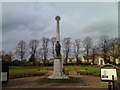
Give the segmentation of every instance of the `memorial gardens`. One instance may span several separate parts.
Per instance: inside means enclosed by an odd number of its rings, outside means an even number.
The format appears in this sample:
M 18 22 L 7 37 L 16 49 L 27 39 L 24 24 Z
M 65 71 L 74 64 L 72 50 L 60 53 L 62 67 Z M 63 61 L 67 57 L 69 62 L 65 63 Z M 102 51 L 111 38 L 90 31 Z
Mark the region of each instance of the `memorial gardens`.
M 115 10 L 114 4 L 105 4 L 113 8 L 112 14 L 107 15 L 107 20 L 106 16 L 105 12 L 112 13 L 108 8 L 102 9 L 104 8 L 98 5 L 100 4 L 96 5 L 90 3 L 86 4 L 79 3 L 80 5 L 76 3 L 70 3 L 67 8 L 65 3 L 59 4 L 65 7 L 63 8 L 57 3 L 47 3 L 32 4 L 34 3 L 28 4 L 20 4 L 16 3 L 12 4 L 7 4 L 3 3 L 6 4 L 2 7 L 7 11 L 3 11 L 4 17 L 10 17 L 9 15 L 16 12 L 20 13 L 16 15 L 11 15 L 12 19 L 8 20 L 4 18 L 3 19 L 3 50 L 1 48 L 0 55 L 0 62 L 1 72 L 0 77 L 2 84 L 2 89 L 19 89 L 17 88 L 23 89 L 27 88 L 28 89 L 49 89 L 53 90 L 60 89 L 65 90 L 69 89 L 72 90 L 77 89 L 81 89 L 110 90 L 119 90 L 120 86 L 120 38 L 118 34 L 115 30 L 116 30 L 116 18 L 111 19 L 111 17 L 117 17 L 114 15 L 109 17 L 109 15 L 112 15 Z M 23 5 L 24 8 L 29 11 L 23 11 L 25 10 L 18 5 Z M 92 15 L 88 15 L 88 11 L 91 14 L 88 9 L 91 9 Z M 14 10 L 13 7 L 20 7 Z M 22 12 L 27 13 L 25 16 Z M 20 20 L 17 16 L 22 17 Z M 6 15 L 6 12 L 11 13 Z M 93 8 L 94 5 L 97 9 Z M 75 13 L 71 12 L 72 9 Z M 43 6 L 47 4 L 47 7 Z M 88 5 L 91 8 L 87 8 Z M 99 5 L 104 5 L 103 3 Z M 68 9 L 69 6 L 70 12 Z M 101 14 L 105 14 L 105 15 L 100 15 Z M 95 13 L 99 13 L 100 10 L 100 14 Z M 11 9 L 7 8 L 10 7 Z M 69 13 L 66 12 L 69 11 Z
M 10 71 L 9 79 L 10 77 L 10 79 L 15 78 L 27 77 L 34 76 L 40 76 L 44 75 L 50 71 L 54 70 L 53 69 L 53 67 L 51 66 L 47 67 L 49 66 L 43 67 L 39 66 L 41 67 L 31 66 L 32 67 L 28 66 L 23 67 L 21 66 L 11 66 L 9 71 Z M 78 65 L 79 66 L 73 65 L 75 66 L 63 66 L 66 68 L 70 71 L 71 70 L 76 71 L 76 75 L 78 71 L 79 76 L 80 75 L 91 75 L 99 77 L 100 73 L 100 67 L 98 66 L 92 66 L 88 65 L 90 66 Z M 117 69 L 118 75 L 119 78 L 120 76 L 120 68 Z M 65 73 L 68 75 L 69 75 L 69 73 Z
M 97 78 L 102 76 L 101 75 L 100 67 L 104 65 L 111 64 L 115 65 L 117 70 L 117 74 L 116 74 L 118 78 L 116 86 L 112 87 L 113 88 L 117 88 L 119 87 L 120 71 L 120 66 L 119 68 L 120 62 L 119 58 L 120 60 L 119 54 L 120 56 L 119 38 L 114 38 L 110 39 L 106 36 L 104 36 L 101 40 L 99 45 L 94 46 L 93 43 L 92 39 L 90 37 L 86 37 L 83 41 L 80 41 L 80 39 L 75 39 L 72 47 L 71 37 L 66 38 L 64 38 L 62 47 L 61 47 L 60 36 L 60 30 L 59 26 L 60 16 L 56 16 L 55 18 L 56 22 L 56 37 L 52 37 L 51 39 L 43 37 L 42 40 L 42 48 L 39 48 L 39 43 L 41 43 L 37 40 L 31 40 L 28 46 L 29 48 L 28 50 L 27 45 L 25 41 L 20 41 L 17 46 L 15 53 L 15 54 L 19 56 L 21 60 L 12 60 L 13 56 L 12 52 L 11 51 L 8 55 L 3 51 L 2 50 L 1 58 L 3 62 L 9 63 L 9 74 L 6 75 L 10 76 L 6 78 L 8 79 L 7 85 L 3 86 L 3 88 L 10 88 L 12 83 L 14 79 L 18 79 L 17 83 L 19 83 L 19 78 L 24 78 L 25 82 L 30 76 L 32 81 L 32 77 L 36 77 L 35 80 L 33 79 L 34 84 L 40 85 L 39 88 L 42 87 L 47 84 L 53 83 L 60 84 L 58 83 L 63 83 L 61 87 L 63 88 L 64 87 L 64 83 L 66 83 L 69 85 L 69 83 L 75 83 L 79 84 L 76 87 L 78 88 L 80 83 L 81 88 L 83 86 L 87 86 L 87 88 L 90 88 L 89 84 L 85 83 L 87 81 L 83 80 L 82 80 L 86 75 L 88 79 L 90 75 L 91 76 L 93 76 Z M 29 49 L 31 50 L 29 57 L 30 57 L 27 61 L 25 57 Z M 107 85 L 101 83 L 100 86 L 94 88 L 106 88 Z M 48 53 L 48 51 L 50 47 L 49 46 L 53 47 L 51 49 L 52 51 Z M 74 56 L 70 57 L 70 53 L 74 54 L 72 55 Z M 2 74 L 1 78 L 4 78 L 4 75 Z M 54 87 L 50 85 L 48 88 Z M 80 57 L 79 56 L 80 54 L 84 56 Z M 74 88 L 74 85 L 70 85 L 73 86 L 70 88 Z M 51 59 L 50 55 L 53 55 Z M 57 87 L 53 86 L 55 87 L 53 88 L 59 88 Z M 68 88 L 71 86 L 66 86 Z M 63 52 L 61 52 L 61 49 L 62 49 Z M 44 84 L 42 86 L 41 82 L 42 83 Z M 5 68 L 4 66 L 1 68 Z M 111 89 L 111 85 L 109 88 Z M 30 88 L 29 86 L 26 87 Z M 14 86 L 15 82 L 14 84 L 12 84 Z M 35 87 L 38 88 L 38 86 Z M 51 44 L 48 43 L 50 42 Z M 80 44 L 82 43 L 83 45 Z M 27 82 L 30 83 L 32 82 Z M 103 85 L 104 87 L 101 86 Z M 22 86 L 25 87 L 27 86 Z M 49 59 L 48 58 L 49 55 Z

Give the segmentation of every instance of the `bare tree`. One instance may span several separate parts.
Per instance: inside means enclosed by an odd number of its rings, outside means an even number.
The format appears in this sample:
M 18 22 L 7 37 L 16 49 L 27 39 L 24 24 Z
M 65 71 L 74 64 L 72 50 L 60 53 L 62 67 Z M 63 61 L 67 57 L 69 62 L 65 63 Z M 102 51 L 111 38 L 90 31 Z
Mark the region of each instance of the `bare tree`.
M 109 41 L 109 37 L 107 36 L 103 36 L 100 41 L 99 43 L 99 47 L 101 54 L 101 55 L 104 59 L 105 64 L 109 63 L 109 60 L 107 59 L 109 56 L 109 44 L 110 46 Z
M 52 55 L 55 59 L 55 49 L 56 37 L 52 37 L 50 40 L 52 45 Z
M 17 46 L 16 49 L 16 53 L 19 57 L 20 56 L 21 61 L 24 59 L 27 51 L 27 45 L 25 41 L 20 41 Z
M 8 55 L 10 55 L 12 61 L 14 58 L 14 54 L 11 50 L 10 52 L 9 50 Z M 27 50 L 27 45 L 26 48 Z
M 111 38 L 110 41 L 110 56 L 114 57 L 113 58 L 113 64 L 116 64 L 115 59 L 116 59 L 118 55 L 117 56 L 117 52 L 118 44 L 117 46 L 118 40 L 118 38 Z
M 86 37 L 83 41 L 83 46 L 85 50 L 86 54 L 87 62 L 89 62 L 89 58 L 90 50 L 92 46 L 92 42 L 93 43 L 91 38 L 90 37 Z
M 117 43 L 117 47 L 118 49 L 117 50 L 117 54 L 120 61 L 120 37 L 118 37 Z
M 80 53 L 80 39 L 75 39 L 74 42 L 73 47 L 74 45 L 74 54 L 76 58 L 76 62 L 78 65 L 79 61 L 78 57 Z
M 67 60 L 70 53 L 71 45 L 71 38 L 67 37 L 68 38 L 64 38 L 63 43 L 63 51 L 65 55 L 65 62 L 67 65 Z
M 37 52 L 36 53 L 36 58 L 40 61 L 38 62 L 43 61 L 43 49 L 42 48 L 38 48 Z
M 2 51 L 0 51 L 0 59 L 3 60 L 3 55 L 4 57 L 5 53 L 2 49 Z
M 48 47 L 49 39 L 45 37 L 43 37 L 42 40 L 42 44 L 43 56 L 44 62 L 43 60 L 44 64 L 46 64 L 48 53 Z
M 35 40 L 31 40 L 29 43 L 29 47 L 31 50 L 30 54 L 31 54 L 30 60 L 31 62 L 35 62 L 36 52 L 39 46 L 39 41 L 34 39 Z
M 92 64 L 94 65 L 95 58 L 98 54 L 98 47 L 97 46 L 93 46 L 92 49 Z

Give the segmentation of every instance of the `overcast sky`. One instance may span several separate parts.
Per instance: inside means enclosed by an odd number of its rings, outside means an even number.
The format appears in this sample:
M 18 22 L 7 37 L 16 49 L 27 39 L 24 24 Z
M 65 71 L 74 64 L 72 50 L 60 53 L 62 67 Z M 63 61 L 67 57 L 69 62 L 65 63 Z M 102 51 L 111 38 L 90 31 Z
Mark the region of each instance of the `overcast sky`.
M 32 39 L 42 40 L 41 39 L 42 37 L 46 37 L 50 38 L 54 36 L 55 36 L 56 26 L 55 16 L 58 15 L 61 17 L 60 24 L 60 28 L 61 40 L 65 37 L 70 37 L 73 39 L 79 38 L 79 39 L 83 40 L 86 36 L 90 36 L 95 42 L 99 40 L 101 36 L 106 35 L 110 37 L 117 37 L 118 35 L 118 3 L 112 2 L 97 2 L 79 2 L 75 3 L 63 2 L 50 2 L 52 3 L 47 2 L 43 3 L 44 2 L 39 2 L 35 3 L 35 2 L 30 3 L 20 2 L 12 3 L 14 2 L 9 2 L 5 3 L 6 2 L 2 3 L 2 49 L 6 51 L 13 50 L 16 46 L 19 41 L 23 40 L 27 42 L 27 43 Z

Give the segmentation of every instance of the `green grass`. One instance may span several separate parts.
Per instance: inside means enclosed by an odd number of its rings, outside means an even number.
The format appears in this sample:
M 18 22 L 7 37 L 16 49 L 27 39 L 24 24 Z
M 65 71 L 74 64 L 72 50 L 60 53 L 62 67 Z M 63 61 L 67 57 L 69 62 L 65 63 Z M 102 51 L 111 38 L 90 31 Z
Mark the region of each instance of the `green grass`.
M 100 76 L 100 67 L 98 66 L 67 66 L 64 68 L 68 68 L 70 70 L 75 70 L 76 72 L 81 74 L 82 75 L 89 75 Z M 120 67 L 118 67 L 117 70 L 117 74 L 120 79 Z
M 120 79 L 120 68 L 117 69 L 117 74 Z
M 35 76 L 39 76 L 44 75 L 49 71 L 53 71 L 53 67 L 43 67 L 29 66 L 22 67 L 20 66 L 10 66 L 9 73 L 9 78 L 17 78 L 24 77 Z M 99 76 L 100 74 L 100 67 L 98 66 L 83 66 L 77 65 L 79 66 L 76 65 L 72 66 L 65 66 L 63 67 L 68 69 L 68 71 L 71 70 L 76 71 L 76 72 L 81 74 L 82 75 L 90 75 Z M 120 67 L 118 67 L 117 70 L 118 77 L 120 78 Z
M 37 83 L 76 83 L 80 82 L 79 78 L 70 77 L 69 79 L 52 79 L 44 78 L 37 80 Z
M 52 69 L 51 67 L 26 67 L 14 66 L 10 66 L 9 73 L 9 78 L 16 78 L 23 77 L 36 76 L 40 76 L 46 74 L 49 70 L 53 70 Z

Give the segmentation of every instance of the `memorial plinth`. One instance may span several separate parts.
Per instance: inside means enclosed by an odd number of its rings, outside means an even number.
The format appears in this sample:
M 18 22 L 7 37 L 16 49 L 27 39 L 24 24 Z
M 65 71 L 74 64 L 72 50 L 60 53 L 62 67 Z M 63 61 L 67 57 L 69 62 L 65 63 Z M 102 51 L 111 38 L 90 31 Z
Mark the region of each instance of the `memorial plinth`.
M 54 67 L 53 74 L 47 78 L 54 79 L 68 79 L 68 78 L 65 74 L 64 76 L 62 65 L 62 60 L 60 59 L 54 59 Z

